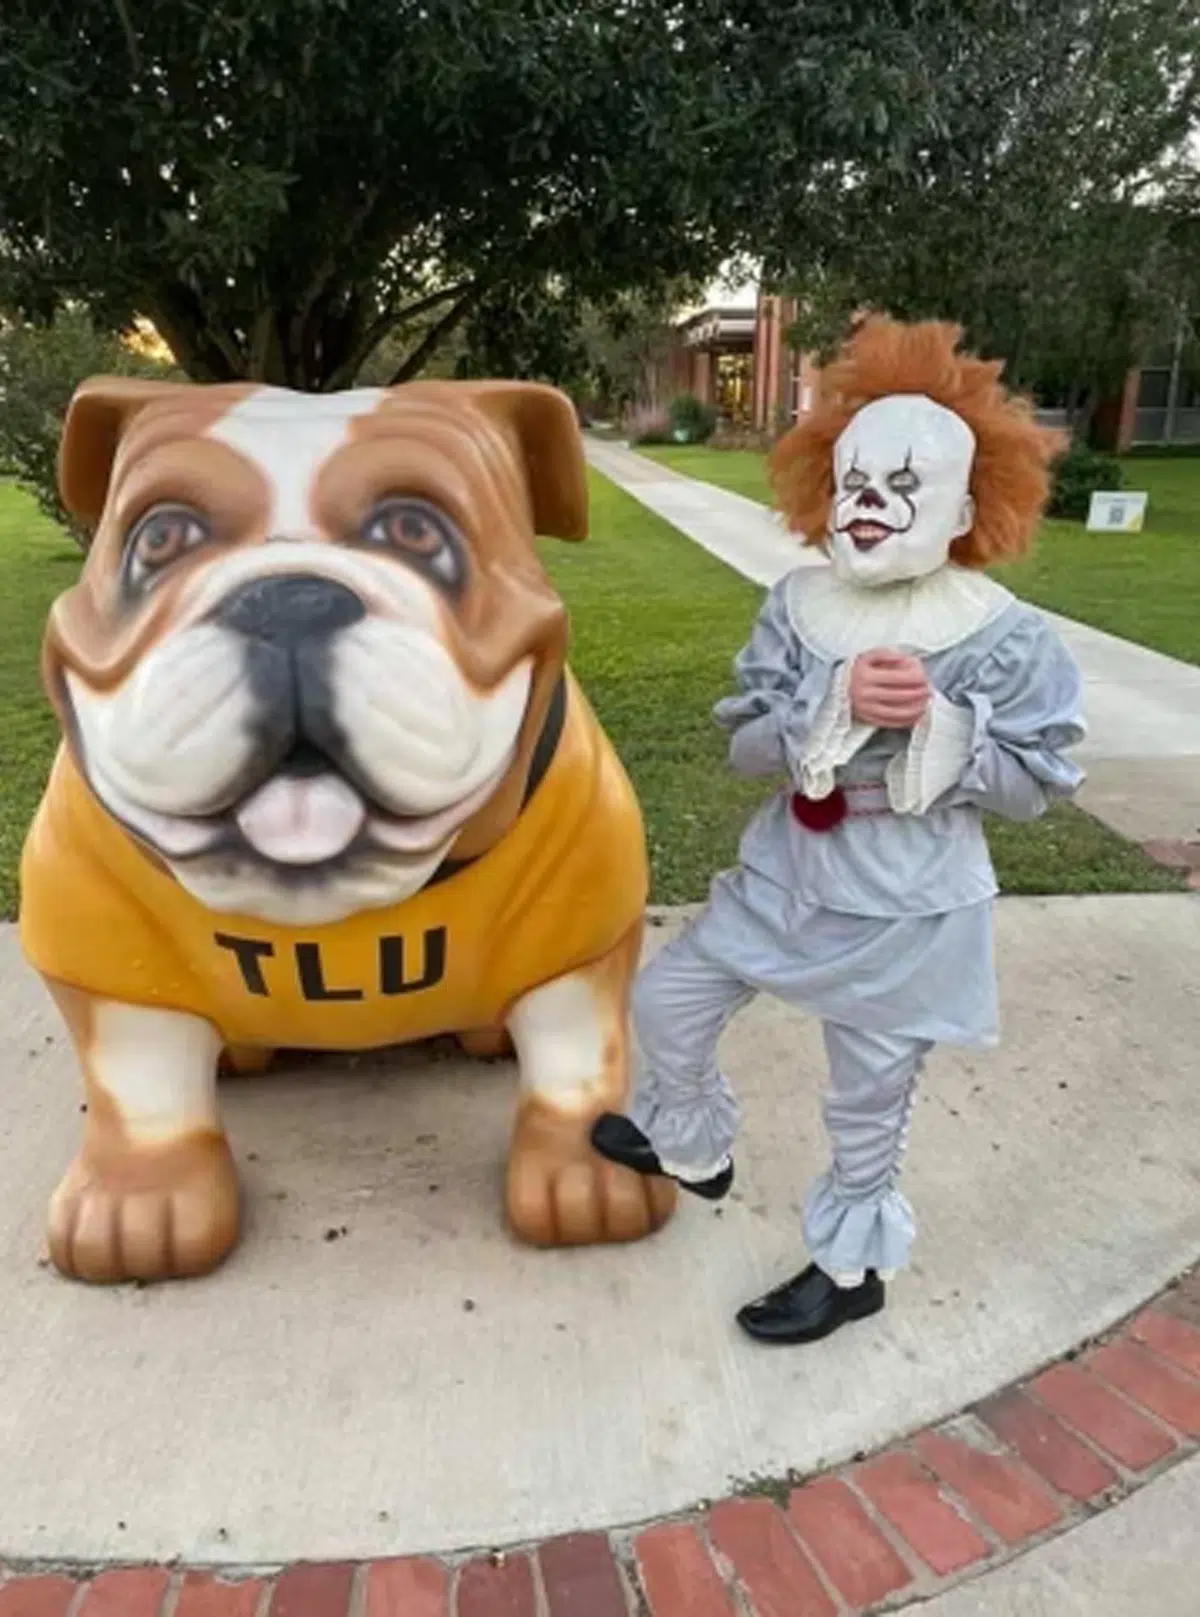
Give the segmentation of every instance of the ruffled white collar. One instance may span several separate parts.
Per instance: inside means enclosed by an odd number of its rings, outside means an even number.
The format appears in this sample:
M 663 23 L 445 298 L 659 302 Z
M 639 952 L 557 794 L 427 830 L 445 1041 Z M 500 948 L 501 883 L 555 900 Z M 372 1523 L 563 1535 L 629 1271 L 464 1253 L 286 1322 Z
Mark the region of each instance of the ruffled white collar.
M 873 588 L 859 586 L 839 578 L 832 567 L 807 565 L 796 569 L 786 581 L 787 610 L 794 630 L 809 649 L 827 661 L 837 661 L 877 649 L 889 649 L 923 657 L 942 652 L 970 637 L 999 617 L 1015 599 L 1009 591 L 981 573 L 949 564 L 921 578 Z

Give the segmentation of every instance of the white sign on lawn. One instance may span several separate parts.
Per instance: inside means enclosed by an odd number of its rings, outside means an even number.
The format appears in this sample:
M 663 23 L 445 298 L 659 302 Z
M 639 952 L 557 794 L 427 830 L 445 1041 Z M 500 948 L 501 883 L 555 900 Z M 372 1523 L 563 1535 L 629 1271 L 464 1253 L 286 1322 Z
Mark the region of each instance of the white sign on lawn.
M 1087 530 L 1129 533 L 1137 533 L 1142 531 L 1149 496 L 1144 492 L 1096 492 L 1092 494 L 1087 521 Z

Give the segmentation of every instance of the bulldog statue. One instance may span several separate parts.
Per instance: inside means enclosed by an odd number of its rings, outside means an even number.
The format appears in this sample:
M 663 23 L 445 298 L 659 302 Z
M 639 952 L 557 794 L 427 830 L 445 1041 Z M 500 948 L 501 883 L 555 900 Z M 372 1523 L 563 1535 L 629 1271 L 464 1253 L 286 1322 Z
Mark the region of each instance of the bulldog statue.
M 520 1238 L 544 1245 L 638 1240 L 667 1220 L 673 1189 L 593 1155 L 588 1130 L 626 1094 L 626 995 L 639 951 L 647 878 L 643 823 L 628 779 L 566 664 L 567 616 L 536 558 L 534 535 L 583 539 L 587 515 L 585 467 L 573 408 L 556 390 L 526 384 L 427 382 L 317 397 L 246 384 L 201 386 L 98 377 L 78 389 L 65 422 L 59 469 L 64 504 L 95 533 L 79 580 L 51 608 L 42 671 L 65 737 L 23 854 L 21 941 L 63 1016 L 82 1067 L 87 1106 L 81 1148 L 50 1203 L 50 1255 L 63 1273 L 97 1283 L 196 1275 L 216 1267 L 239 1236 L 238 1178 L 217 1109 L 217 1069 L 265 1067 L 276 1047 L 353 1052 L 452 1033 L 480 1056 L 516 1047 L 522 1085 L 507 1170 L 507 1217 Z

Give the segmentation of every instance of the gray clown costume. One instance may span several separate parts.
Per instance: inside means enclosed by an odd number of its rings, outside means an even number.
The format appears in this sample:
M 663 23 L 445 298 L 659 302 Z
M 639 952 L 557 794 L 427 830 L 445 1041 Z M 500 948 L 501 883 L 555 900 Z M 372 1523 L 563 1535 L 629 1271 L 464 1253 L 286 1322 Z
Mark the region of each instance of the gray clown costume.
M 855 1285 L 867 1268 L 891 1272 L 905 1264 L 914 1232 L 912 1211 L 896 1184 L 916 1084 L 925 1055 L 935 1043 L 990 1047 L 998 1040 L 991 907 L 997 888 L 980 818 L 984 809 L 1018 820 L 1033 818 L 1079 785 L 1080 771 L 1063 753 L 1082 737 L 1079 673 L 1059 640 L 1037 614 L 988 581 L 954 569 L 896 589 L 897 640 L 921 654 L 936 695 L 928 721 L 914 731 L 854 732 L 842 693 L 849 664 L 805 626 L 805 595 L 832 597 L 843 589 L 829 571 L 800 567 L 772 589 L 735 667 L 739 693 L 719 703 L 714 716 L 729 733 L 731 766 L 743 776 L 786 776 L 789 782 L 757 814 L 742 837 L 739 866 L 715 878 L 707 908 L 643 973 L 634 992 L 634 1021 L 642 1063 L 629 1114 L 653 1144 L 666 1170 L 685 1179 L 708 1179 L 728 1160 L 740 1119 L 737 1100 L 716 1062 L 716 1044 L 730 1017 L 762 990 L 823 1018 L 832 1084 L 823 1106 L 834 1160 L 807 1197 L 803 1232 L 812 1259 L 842 1284 Z M 828 831 L 806 829 L 791 810 L 796 787 L 819 800 L 833 779 L 845 789 L 848 817 Z M 979 626 L 957 640 L 954 625 L 983 616 Z
M 853 345 L 840 379 L 851 399 L 830 451 L 794 430 L 811 467 L 833 455 L 824 562 L 800 565 L 771 589 L 735 666 L 737 691 L 715 707 L 737 773 L 781 782 L 742 835 L 739 865 L 715 877 L 706 909 L 641 974 L 632 997 L 639 1072 L 626 1115 L 602 1118 L 592 1136 L 598 1150 L 643 1172 L 663 1172 L 714 1200 L 728 1189 L 741 1110 L 717 1059 L 718 1040 L 734 1013 L 765 991 L 822 1019 L 830 1075 L 823 1108 L 832 1161 L 808 1192 L 802 1221 L 810 1268 L 737 1316 L 761 1340 L 807 1341 L 883 1307 L 883 1282 L 907 1263 L 915 1232 L 914 1212 L 897 1185 L 917 1082 L 933 1045 L 994 1046 L 998 1033 L 991 913 L 997 886 L 983 830 L 983 811 L 1027 821 L 1076 790 L 1083 775 L 1066 754 L 1084 737 L 1079 670 L 1046 620 L 977 568 L 951 561 L 953 544 L 983 530 L 972 490 L 977 455 L 986 456 L 985 495 L 1018 453 L 1033 476 L 1005 513 L 1009 553 L 1022 549 L 1036 520 L 1050 448 L 1023 406 L 1000 393 L 994 367 L 962 361 L 985 442 L 953 407 L 894 380 L 863 398 Z M 862 338 L 868 362 L 882 351 L 937 352 L 934 374 L 953 374 L 955 330 L 877 322 Z M 911 718 L 878 693 L 887 677 L 918 684 Z M 890 657 L 893 677 L 879 674 L 879 655 Z

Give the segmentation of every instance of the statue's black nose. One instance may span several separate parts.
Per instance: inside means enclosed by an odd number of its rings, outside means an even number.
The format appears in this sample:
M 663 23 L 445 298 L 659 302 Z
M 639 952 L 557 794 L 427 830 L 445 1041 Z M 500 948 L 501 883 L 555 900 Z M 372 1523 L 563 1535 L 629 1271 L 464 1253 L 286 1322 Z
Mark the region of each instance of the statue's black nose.
M 309 640 L 326 638 L 360 620 L 365 614 L 364 604 L 354 592 L 333 580 L 310 575 L 292 575 L 255 579 L 227 598 L 216 613 L 216 622 L 245 636 L 286 646 Z

